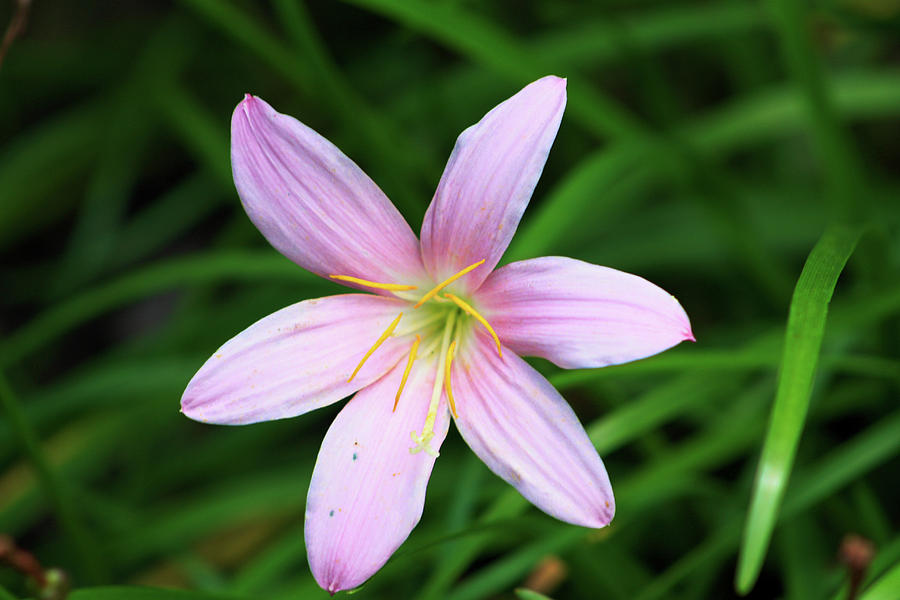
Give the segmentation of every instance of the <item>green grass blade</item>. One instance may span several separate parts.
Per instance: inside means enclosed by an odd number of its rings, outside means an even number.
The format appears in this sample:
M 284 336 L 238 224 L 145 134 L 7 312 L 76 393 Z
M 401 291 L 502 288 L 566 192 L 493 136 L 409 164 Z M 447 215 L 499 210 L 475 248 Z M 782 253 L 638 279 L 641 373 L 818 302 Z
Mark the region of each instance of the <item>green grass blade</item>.
M 848 220 L 858 213 L 858 202 L 867 199 L 866 194 L 861 193 L 863 168 L 849 137 L 837 117 L 828 83 L 823 73 L 814 49 L 808 18 L 808 5 L 800 0 L 770 0 L 767 4 L 780 39 L 782 54 L 792 76 L 804 94 L 815 149 L 820 153 L 824 168 L 823 177 L 829 183 L 826 187 L 834 205 L 837 219 Z
M 518 588 L 514 591 L 516 595 L 519 600 L 553 600 L 547 596 L 526 588 Z
M 317 278 L 281 257 L 271 252 L 258 253 L 242 252 L 194 256 L 163 261 L 124 276 L 112 282 L 83 293 L 50 309 L 8 336 L 0 346 L 0 367 L 12 364 L 73 327 L 108 310 L 174 287 L 237 279 L 251 281 L 278 279 L 297 282 L 313 282 Z
M 894 600 L 900 596 L 900 562 L 891 568 L 888 572 L 877 580 L 868 588 L 863 593 L 860 597 L 860 600 Z
M 238 600 L 245 599 L 248 597 L 231 594 L 216 594 L 208 593 L 145 587 L 127 586 L 113 586 L 111 587 L 89 588 L 76 590 L 69 596 L 69 600 Z
M 227 136 L 230 124 L 226 121 L 218 122 L 212 114 L 192 95 L 178 84 L 167 83 L 155 93 L 154 100 L 164 119 L 201 164 L 214 174 L 224 190 L 231 192 L 233 188 L 231 168 L 229 160 L 229 140 Z
M 419 0 L 347 0 L 350 2 L 399 22 L 436 40 L 479 63 L 483 64 L 519 84 L 524 84 L 548 74 L 576 77 L 569 73 L 553 73 L 560 65 L 550 64 L 538 53 L 533 53 L 529 45 L 520 43 L 510 34 L 488 21 L 448 3 L 430 3 Z M 642 133 L 644 127 L 630 112 L 617 102 L 596 90 L 584 79 L 570 86 L 568 102 L 572 115 L 587 129 L 598 136 L 627 137 Z
M 104 116 L 108 107 L 104 100 L 98 100 L 48 119 L 16 139 L 5 142 L 0 158 L 0 249 L 29 234 L 32 228 L 62 214 L 76 200 L 72 194 L 53 194 L 58 190 L 68 185 L 95 159 Z M 41 202 L 41 210 L 33 210 L 37 202 Z
M 72 497 L 66 485 L 53 469 L 46 457 L 37 434 L 28 422 L 18 398 L 4 376 L 0 373 L 0 404 L 18 437 L 25 453 L 35 469 L 43 492 L 53 507 L 60 524 L 70 539 L 75 555 L 80 558 L 86 578 L 91 581 L 100 582 L 106 577 L 104 564 L 96 543 L 75 507 Z
M 777 392 L 760 461 L 741 548 L 736 579 L 737 590 L 743 594 L 749 591 L 759 574 L 772 534 L 805 421 L 827 316 L 827 309 L 838 278 L 855 246 L 860 234 L 859 229 L 836 226 L 825 232 L 810 254 L 796 286 L 790 310 Z

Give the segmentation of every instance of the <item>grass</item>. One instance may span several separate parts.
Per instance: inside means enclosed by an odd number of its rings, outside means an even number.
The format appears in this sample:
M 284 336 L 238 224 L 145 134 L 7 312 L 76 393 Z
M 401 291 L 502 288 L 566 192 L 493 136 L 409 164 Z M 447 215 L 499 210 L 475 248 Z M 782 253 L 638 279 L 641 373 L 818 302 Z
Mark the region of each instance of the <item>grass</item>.
M 570 401 L 607 465 L 619 511 L 611 527 L 597 533 L 573 527 L 542 514 L 482 465 L 452 432 L 433 473 L 422 522 L 385 567 L 353 595 L 360 598 L 470 599 L 517 598 L 847 598 L 849 575 L 837 558 L 844 536 L 857 533 L 875 546 L 859 599 L 895 598 L 900 587 L 898 472 L 900 365 L 900 162 L 900 71 L 896 66 L 898 20 L 887 4 L 691 2 L 687 0 L 597 3 L 352 0 L 345 2 L 183 0 L 175 4 L 32 3 L 27 27 L 0 67 L 0 529 L 47 568 L 62 568 L 73 582 L 72 600 L 158 600 L 327 598 L 308 572 L 302 534 L 304 499 L 319 445 L 338 405 L 291 420 L 233 428 L 200 425 L 179 414 L 179 397 L 192 373 L 227 339 L 266 314 L 299 300 L 337 293 L 342 288 L 303 272 L 268 246 L 243 213 L 231 179 L 228 126 L 235 104 L 249 91 L 321 132 L 364 168 L 417 229 L 457 134 L 527 82 L 549 73 L 568 77 L 568 107 L 544 174 L 504 261 L 561 254 L 640 274 L 674 294 L 689 313 L 698 342 L 632 364 L 571 372 L 533 361 Z M 0 599 L 38 597 L 19 571 L 0 562 Z

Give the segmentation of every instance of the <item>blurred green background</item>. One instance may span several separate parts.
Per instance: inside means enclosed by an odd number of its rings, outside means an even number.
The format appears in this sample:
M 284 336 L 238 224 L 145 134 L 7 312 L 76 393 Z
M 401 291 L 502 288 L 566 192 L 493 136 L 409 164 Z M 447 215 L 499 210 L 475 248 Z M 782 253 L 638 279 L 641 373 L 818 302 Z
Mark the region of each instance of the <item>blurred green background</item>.
M 587 532 L 537 512 L 481 463 L 452 432 L 435 467 L 421 524 L 383 570 L 358 593 L 358 598 L 449 599 L 514 598 L 523 585 L 558 599 L 734 598 L 737 588 L 755 598 L 847 598 L 851 571 L 861 578 L 862 598 L 900 599 L 900 87 L 900 4 L 899 0 L 743 1 L 606 0 L 601 2 L 428 0 L 99 2 L 33 1 L 25 31 L 9 48 L 0 73 L 0 529 L 47 568 L 58 567 L 72 578 L 75 600 L 281 599 L 326 597 L 309 575 L 302 536 L 303 502 L 319 444 L 339 405 L 288 421 L 237 428 L 203 426 L 179 414 L 179 397 L 191 375 L 223 341 L 279 307 L 341 289 L 302 271 L 269 247 L 244 216 L 231 180 L 228 152 L 230 113 L 245 92 L 253 92 L 327 136 L 365 169 L 418 229 L 456 135 L 526 83 L 548 73 L 568 77 L 569 104 L 547 167 L 505 261 L 559 253 L 640 274 L 677 296 L 691 317 L 698 342 L 630 365 L 569 373 L 535 361 L 570 401 L 605 459 L 617 495 L 618 514 L 610 528 Z M 0 548 L 0 600 L 38 595 Z M 842 539 L 854 533 L 861 560 L 842 559 Z M 0 24 L 11 20 L 18 2 L 4 1 Z

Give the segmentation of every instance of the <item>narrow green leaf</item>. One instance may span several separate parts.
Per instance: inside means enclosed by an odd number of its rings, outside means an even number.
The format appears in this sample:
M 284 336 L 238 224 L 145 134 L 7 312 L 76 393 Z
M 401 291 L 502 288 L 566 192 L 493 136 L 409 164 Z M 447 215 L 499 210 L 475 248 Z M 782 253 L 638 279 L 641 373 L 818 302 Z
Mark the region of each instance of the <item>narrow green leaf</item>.
M 102 120 L 107 107 L 103 101 L 95 101 L 48 119 L 23 135 L 6 143 L 4 152 L 0 153 L 0 247 L 5 246 L 28 234 L 31 228 L 63 213 L 77 199 L 72 193 L 52 194 L 71 181 L 94 160 L 97 152 L 97 142 L 102 132 Z M 34 206 L 39 203 L 42 210 L 34 210 Z
M 174 132 L 195 156 L 199 163 L 215 175 L 217 180 L 224 190 L 232 192 L 233 188 L 231 168 L 229 162 L 229 141 L 227 135 L 230 126 L 227 121 L 218 122 L 212 114 L 192 95 L 182 87 L 174 83 L 164 84 L 164 88 L 156 90 L 154 98 L 157 107 Z
M 860 597 L 860 600 L 896 600 L 900 595 L 900 562 L 891 568 L 888 572 L 877 580 L 870 586 L 866 589 Z
M 75 326 L 106 311 L 139 299 L 174 287 L 232 280 L 253 281 L 279 279 L 286 281 L 303 282 L 316 281 L 315 277 L 272 252 L 243 253 L 220 253 L 167 260 L 126 275 L 110 283 L 98 287 L 50 309 L 13 333 L 0 346 L 0 368 L 13 363 Z
M 157 588 L 130 586 L 113 586 L 109 587 L 86 588 L 75 591 L 69 596 L 69 600 L 240 600 L 248 597 L 238 595 L 217 593 L 217 594 L 179 590 L 173 590 Z
M 334 110 L 340 119 L 352 123 L 354 132 L 373 148 L 373 156 L 382 166 L 381 170 L 401 195 L 393 200 L 413 221 L 424 215 L 424 203 L 415 201 L 415 188 L 409 183 L 409 179 L 420 177 L 427 170 L 422 166 L 428 162 L 424 153 L 407 146 L 401 135 L 391 129 L 383 119 L 366 106 L 334 68 L 310 25 L 302 23 L 303 14 L 298 7 L 282 2 L 276 4 L 281 18 L 295 36 L 302 40 L 302 53 L 295 52 L 279 40 L 253 17 L 229 2 L 218 0 L 181 0 L 208 22 L 245 47 L 274 69 L 304 97 L 319 98 L 324 108 Z M 394 175 L 398 166 L 405 168 L 406 178 Z
M 0 600 L 16 600 L 18 599 L 14 596 L 1 585 L 0 586 Z
M 516 596 L 521 600 L 552 600 L 550 597 L 526 588 L 517 588 L 515 591 Z
M 569 65 L 573 67 L 595 69 L 598 65 L 622 59 L 620 47 L 616 41 L 622 30 L 627 30 L 631 44 L 647 53 L 666 50 L 679 45 L 706 40 L 714 41 L 728 35 L 739 36 L 760 28 L 765 23 L 763 11 L 757 5 L 730 2 L 719 4 L 663 5 L 649 7 L 645 10 L 617 14 L 615 19 L 597 19 L 552 31 L 528 41 L 535 52 L 549 62 Z
M 786 498 L 783 511 L 778 515 L 778 519 L 787 519 L 813 506 L 874 467 L 894 457 L 900 447 L 900 412 L 894 412 L 822 458 L 799 477 Z M 697 570 L 709 564 L 730 551 L 741 539 L 739 516 L 717 528 L 717 532 L 679 560 L 657 578 L 637 597 L 641 600 L 649 600 L 669 597 L 671 588 Z
M 39 439 L 25 415 L 17 396 L 9 385 L 4 375 L 0 374 L 0 405 L 5 413 L 36 473 L 43 492 L 55 510 L 57 518 L 68 536 L 74 554 L 80 558 L 87 577 L 92 581 L 99 582 L 105 577 L 105 567 L 95 542 L 77 510 L 67 486 L 50 465 Z
M 805 421 L 825 327 L 828 306 L 840 273 L 852 253 L 860 234 L 859 229 L 834 226 L 825 232 L 808 257 L 795 289 L 789 315 L 776 396 L 758 470 L 740 552 L 736 581 L 737 590 L 744 595 L 751 589 L 760 571 L 772 534 Z
M 449 3 L 431 3 L 420 0 L 346 0 L 352 3 L 383 15 L 422 33 L 487 66 L 518 84 L 524 84 L 545 75 L 554 74 L 555 64 L 548 64 L 540 54 L 534 53 L 528 45 L 519 43 L 514 37 L 492 23 Z M 568 103 L 573 115 L 586 128 L 600 137 L 627 137 L 642 133 L 644 127 L 625 107 L 595 89 L 588 80 L 580 80 L 578 84 L 570 86 Z M 562 76 L 573 75 L 565 73 L 556 73 Z
M 868 201 L 867 194 L 863 193 L 863 166 L 847 132 L 837 117 L 830 87 L 819 61 L 809 25 L 808 4 L 802 0 L 768 0 L 767 5 L 780 40 L 782 53 L 786 64 L 793 78 L 803 92 L 815 150 L 820 153 L 823 164 L 823 178 L 827 181 L 826 194 L 831 197 L 836 213 L 834 217 L 843 220 L 858 219 L 860 204 Z
M 277 71 L 279 75 L 292 84 L 298 92 L 304 95 L 313 95 L 312 80 L 310 76 L 309 65 L 295 59 L 294 55 L 268 31 L 249 15 L 229 2 L 218 0 L 182 0 L 182 4 L 186 5 L 209 23 L 218 28 L 264 60 Z

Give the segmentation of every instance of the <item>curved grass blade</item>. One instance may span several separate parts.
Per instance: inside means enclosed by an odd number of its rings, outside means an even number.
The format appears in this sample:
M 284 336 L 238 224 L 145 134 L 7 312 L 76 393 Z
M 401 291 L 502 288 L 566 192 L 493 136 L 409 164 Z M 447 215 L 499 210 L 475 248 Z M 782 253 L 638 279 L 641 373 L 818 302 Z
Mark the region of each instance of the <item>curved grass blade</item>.
M 553 600 L 547 596 L 526 588 L 517 588 L 515 591 L 516 596 L 521 600 Z
M 545 58 L 490 21 L 448 3 L 431 3 L 415 0 L 344 0 L 386 17 L 422 33 L 487 66 L 512 81 L 523 84 L 553 72 L 557 66 L 548 62 Z M 618 138 L 642 136 L 644 128 L 640 121 L 621 104 L 597 90 L 586 80 L 581 80 L 578 85 L 570 86 L 568 102 L 573 118 L 578 119 L 586 129 L 601 137 L 608 136 Z
M 758 469 L 740 551 L 735 584 L 739 593 L 746 594 L 756 581 L 770 541 L 805 421 L 826 322 L 827 308 L 839 276 L 853 250 L 860 235 L 859 228 L 835 226 L 825 232 L 808 257 L 795 289 L 789 314 L 776 397 Z
M 900 412 L 894 412 L 816 462 L 797 481 L 795 486 L 789 494 L 779 519 L 786 519 L 799 514 L 820 502 L 858 477 L 895 456 L 900 445 Z M 670 597 L 672 588 L 678 583 L 730 551 L 739 540 L 740 533 L 738 520 L 730 520 L 717 529 L 715 534 L 680 559 L 653 581 L 650 586 L 637 596 L 637 600 L 651 600 Z M 888 548 L 883 551 L 887 553 L 893 549 Z
M 4 375 L 0 373 L 0 406 L 11 424 L 11 428 L 17 433 L 24 451 L 35 470 L 43 492 L 51 504 L 62 527 L 69 538 L 76 556 L 80 557 L 85 574 L 91 581 L 98 582 L 105 578 L 105 567 L 94 541 L 77 510 L 67 487 L 51 466 L 45 455 L 38 436 L 27 419 L 17 396 L 9 385 Z
M 253 281 L 278 279 L 315 285 L 316 278 L 281 257 L 268 252 L 262 253 L 240 252 L 193 256 L 159 262 L 83 293 L 46 311 L 7 337 L 0 346 L 0 367 L 14 363 L 71 328 L 111 309 L 162 291 L 184 285 L 209 283 L 230 279 Z
M 69 596 L 70 600 L 239 600 L 248 597 L 231 594 L 198 592 L 134 586 L 114 586 L 110 587 L 88 588 L 75 591 Z
M 860 600 L 891 600 L 897 597 L 900 592 L 900 563 L 893 566 L 888 572 L 877 580 L 868 588 L 863 593 L 860 597 Z

